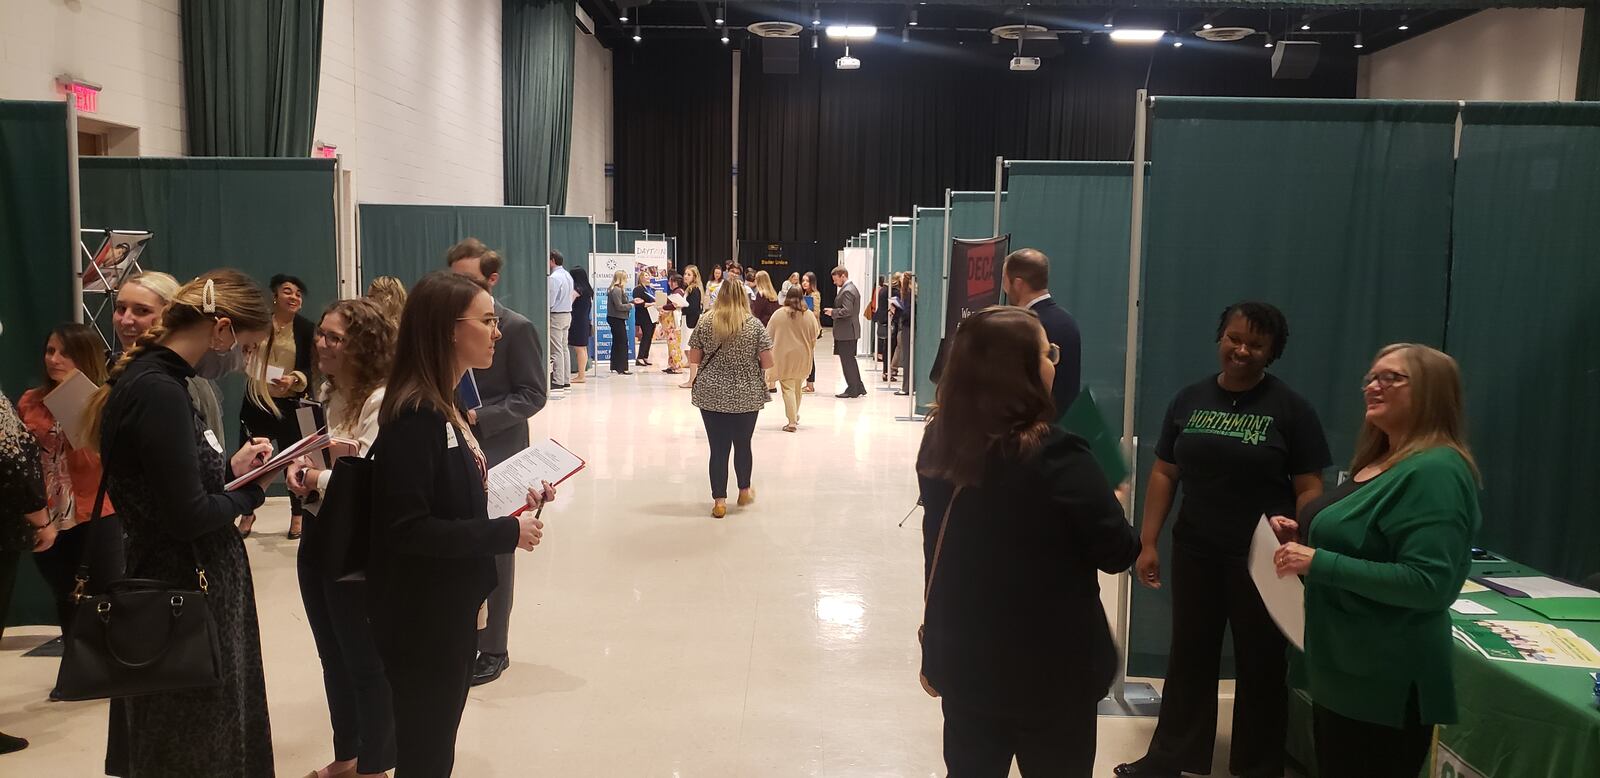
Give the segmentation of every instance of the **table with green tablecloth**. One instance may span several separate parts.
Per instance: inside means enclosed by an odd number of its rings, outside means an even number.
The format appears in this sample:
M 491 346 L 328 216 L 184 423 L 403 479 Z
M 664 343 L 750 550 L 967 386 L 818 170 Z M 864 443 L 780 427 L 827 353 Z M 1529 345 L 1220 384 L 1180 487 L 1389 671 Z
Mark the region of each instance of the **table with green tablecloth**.
M 1595 703 L 1593 669 L 1491 660 L 1458 640 L 1453 658 L 1460 717 L 1458 723 L 1438 728 L 1434 756 L 1424 775 L 1440 778 L 1572 778 L 1600 776 L 1600 708 Z M 1451 615 L 1457 624 L 1480 620 L 1539 622 L 1565 628 L 1600 648 L 1600 621 L 1550 620 L 1512 598 L 1492 590 L 1461 595 L 1497 612 L 1493 615 Z M 1291 690 L 1289 752 L 1295 760 L 1314 769 L 1310 700 L 1304 691 Z M 1541 573 L 1522 564 L 1503 562 L 1474 562 L 1471 576 L 1533 576 Z

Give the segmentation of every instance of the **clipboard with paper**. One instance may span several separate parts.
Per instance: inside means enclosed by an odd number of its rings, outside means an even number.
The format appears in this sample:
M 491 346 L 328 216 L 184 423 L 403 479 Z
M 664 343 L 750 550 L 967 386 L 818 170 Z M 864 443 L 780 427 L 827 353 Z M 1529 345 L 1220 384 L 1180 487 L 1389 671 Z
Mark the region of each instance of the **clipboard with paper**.
M 544 482 L 556 487 L 585 468 L 586 462 L 551 438 L 534 444 L 490 469 L 488 475 L 488 512 L 491 517 L 515 516 L 525 510 L 528 490 Z

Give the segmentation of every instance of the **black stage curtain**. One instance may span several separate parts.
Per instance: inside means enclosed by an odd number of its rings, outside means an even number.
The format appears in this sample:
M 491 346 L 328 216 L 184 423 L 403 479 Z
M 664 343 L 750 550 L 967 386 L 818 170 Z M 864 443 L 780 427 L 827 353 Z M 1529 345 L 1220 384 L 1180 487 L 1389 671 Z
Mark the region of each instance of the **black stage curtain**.
M 1268 50 L 1113 46 L 1097 40 L 1086 46 L 1066 41 L 1038 72 L 1009 72 L 1010 48 L 983 44 L 941 49 L 886 43 L 858 47 L 854 52 L 864 63 L 859 71 L 837 71 L 832 64 L 840 51 L 803 49 L 800 75 L 764 75 L 759 51 L 744 54 L 740 93 L 739 231 L 741 240 L 816 243 L 822 251 L 842 246 L 853 235 L 894 215 L 910 215 L 913 206 L 942 206 L 944 190 L 992 190 L 995 156 L 1021 159 L 1130 160 L 1136 90 L 1148 84 L 1153 94 L 1194 95 L 1354 97 L 1355 60 L 1326 53 L 1313 78 L 1301 81 L 1271 80 Z
M 654 42 L 617 52 L 614 61 L 614 217 L 622 228 L 646 229 L 679 237 L 678 266 L 697 263 L 703 270 L 732 258 L 732 57 L 728 48 L 699 42 Z

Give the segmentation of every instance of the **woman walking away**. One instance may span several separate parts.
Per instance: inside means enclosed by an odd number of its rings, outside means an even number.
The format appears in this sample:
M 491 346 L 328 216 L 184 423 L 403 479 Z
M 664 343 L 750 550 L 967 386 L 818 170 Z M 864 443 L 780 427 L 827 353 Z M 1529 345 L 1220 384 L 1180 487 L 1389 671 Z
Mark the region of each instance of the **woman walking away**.
M 626 271 L 618 270 L 614 274 L 608 293 L 607 323 L 611 333 L 610 368 L 611 372 L 621 375 L 630 375 L 628 364 L 632 340 L 628 325 L 628 315 L 632 306 L 626 285 L 628 278 Z
M 593 308 L 595 291 L 590 281 L 588 272 L 582 267 L 576 267 L 571 271 L 577 296 L 573 304 L 571 324 L 567 343 L 573 350 L 575 367 L 572 378 L 573 383 L 586 383 L 588 356 L 588 346 L 593 334 Z
M 806 375 L 812 368 L 817 339 L 821 329 L 817 316 L 805 308 L 803 295 L 800 286 L 791 286 L 785 297 L 784 305 L 770 320 L 766 329 L 773 346 L 774 366 L 770 372 L 773 379 L 777 381 L 784 401 L 787 423 L 783 429 L 787 432 L 797 432 L 802 392 L 801 387 Z
M 758 271 L 754 280 L 756 291 L 756 299 L 751 302 L 751 312 L 760 322 L 764 326 L 769 323 L 772 316 L 782 305 L 778 293 L 773 287 L 770 276 L 764 271 Z
M 692 403 L 700 409 L 710 445 L 709 474 L 714 504 L 712 514 L 715 519 L 726 516 L 728 456 L 732 449 L 739 491 L 738 504 L 744 506 L 753 503 L 756 496 L 751 485 L 753 463 L 751 441 L 759 411 L 770 398 L 765 386 L 764 371 L 773 366 L 772 340 L 749 309 L 749 298 L 743 294 L 719 294 L 710 314 L 710 325 L 697 329 L 690 344 L 689 361 L 700 368 L 692 390 Z
M 335 472 L 303 458 L 289 469 L 288 488 L 302 498 L 310 519 L 298 551 L 297 573 L 308 622 L 320 657 L 333 734 L 334 760 L 307 778 L 361 778 L 384 775 L 396 765 L 391 693 L 370 628 L 366 581 L 336 580 L 323 563 L 330 521 L 349 521 L 349 517 L 323 516 L 320 499 L 333 484 Z M 326 409 L 327 430 L 340 441 L 327 452 L 330 460 L 366 454 L 377 436 L 379 412 L 395 350 L 396 323 L 372 300 L 355 299 L 336 302 L 323 314 L 316 335 L 317 369 L 325 379 L 317 394 Z
M 273 325 L 273 308 L 265 292 L 249 277 L 233 270 L 210 271 L 178 289 L 159 320 L 124 353 L 87 409 L 88 439 L 98 442 L 109 496 L 116 506 L 126 535 L 126 576 L 204 589 L 215 630 L 220 686 L 112 699 L 106 773 L 115 776 L 220 775 L 271 778 L 274 765 L 255 598 L 250 567 L 234 519 L 259 507 L 266 498 L 260 482 L 225 491 L 225 484 L 269 458 L 272 444 L 264 438 L 251 439 L 229 460 L 192 405 L 185 382 L 207 353 L 252 352 L 266 340 Z M 267 391 L 260 360 L 247 360 L 258 368 L 249 378 L 249 394 L 262 399 Z
M 687 364 L 682 346 L 680 329 L 677 323 L 679 308 L 668 299 L 661 304 L 661 326 L 668 350 L 669 366 L 662 372 L 675 375 L 681 373 Z M 669 290 L 672 295 L 684 295 L 684 280 L 682 276 L 674 274 L 669 280 Z
M 398 331 L 395 361 L 379 412 L 379 431 L 373 446 L 371 554 L 368 564 L 371 628 L 391 686 L 397 751 L 396 776 L 449 776 L 452 771 L 456 738 L 477 655 L 477 613 L 498 583 L 494 556 L 518 549 L 530 551 L 541 541 L 543 525 L 531 509 L 516 517 L 488 517 L 487 460 L 454 402 L 456 387 L 467 370 L 489 368 L 500 333 L 495 303 L 485 287 L 462 275 L 440 270 L 423 278 L 412 291 Z M 526 503 L 534 509 L 556 497 L 548 483 L 528 488 Z
M 1090 778 L 1095 760 L 1098 701 L 1108 692 L 1118 660 L 1099 595 L 1097 570 L 1116 575 L 1130 567 L 1140 546 L 1086 441 L 1055 427 L 1051 389 L 1060 350 L 1049 343 L 1035 313 L 1011 307 L 991 307 L 965 319 L 957 332 L 915 467 L 924 506 L 925 614 L 922 641 L 922 669 L 925 691 L 943 698 L 944 755 L 950 776 L 1006 776 L 1014 757 L 1024 778 Z
M 702 312 L 705 297 L 699 267 L 690 264 L 685 270 L 685 297 L 688 305 L 684 310 L 685 329 L 681 336 L 682 343 L 688 343 L 692 339 L 693 331 L 698 327 Z M 692 388 L 698 366 L 689 364 L 689 378 L 678 388 Z

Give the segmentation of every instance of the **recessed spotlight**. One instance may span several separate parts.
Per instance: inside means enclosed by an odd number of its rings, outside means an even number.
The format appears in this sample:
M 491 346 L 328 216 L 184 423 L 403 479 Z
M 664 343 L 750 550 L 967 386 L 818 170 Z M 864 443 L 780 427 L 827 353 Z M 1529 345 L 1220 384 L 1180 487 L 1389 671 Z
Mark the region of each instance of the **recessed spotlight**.
M 1213 25 L 1210 23 L 1206 23 L 1202 25 L 1202 29 L 1207 30 L 1213 29 Z
M 1354 41 L 1353 48 L 1358 49 L 1364 49 L 1364 41 L 1362 33 L 1357 33 Z
M 632 38 L 633 41 L 637 43 L 642 41 L 641 29 L 636 25 L 634 31 Z
M 625 10 L 619 15 L 619 20 L 624 23 L 630 21 L 630 18 Z
M 1175 40 L 1173 44 L 1173 48 L 1180 48 L 1184 46 L 1183 40 Z
M 918 11 L 917 9 L 912 9 L 909 16 L 908 25 L 911 26 L 919 26 Z
M 1311 29 L 1311 25 L 1308 23 L 1303 23 L 1300 28 L 1303 31 L 1308 31 Z
M 729 36 L 725 33 L 721 36 L 720 40 L 722 44 L 729 44 L 730 40 Z

